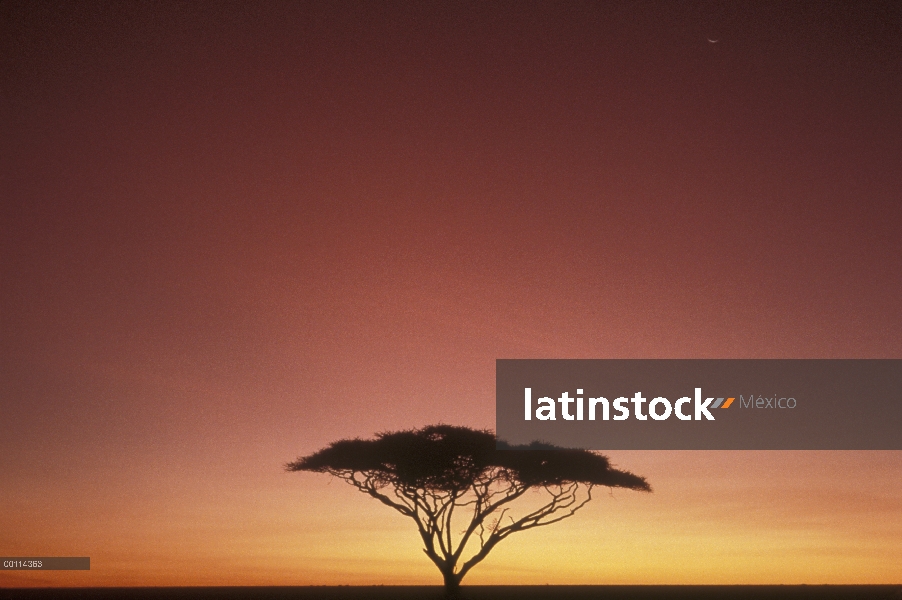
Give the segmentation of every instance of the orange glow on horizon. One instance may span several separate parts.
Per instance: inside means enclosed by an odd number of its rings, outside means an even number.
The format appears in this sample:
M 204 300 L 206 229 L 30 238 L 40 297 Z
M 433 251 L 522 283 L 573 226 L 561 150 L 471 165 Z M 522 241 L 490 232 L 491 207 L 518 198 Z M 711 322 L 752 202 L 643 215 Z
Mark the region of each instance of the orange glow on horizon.
M 502 543 L 466 577 L 463 584 L 701 584 L 895 584 L 902 527 L 898 519 L 902 484 L 893 476 L 902 465 L 901 452 L 623 452 L 611 456 L 618 464 L 649 476 L 654 488 L 653 494 L 597 489 L 593 501 L 571 520 L 516 535 Z M 423 554 L 412 522 L 338 481 L 311 474 L 284 474 L 274 471 L 265 477 L 266 487 L 238 483 L 214 501 L 192 488 L 175 495 L 137 519 L 118 511 L 95 515 L 95 521 L 69 513 L 82 527 L 66 528 L 67 514 L 36 529 L 26 521 L 5 528 L 15 539 L 35 536 L 45 540 L 39 551 L 47 555 L 67 555 L 88 548 L 93 559 L 91 572 L 6 572 L 4 585 L 26 586 L 231 585 L 439 585 L 439 573 Z M 33 545 L 12 546 L 12 553 L 27 554 Z M 80 502 L 73 497 L 66 502 L 76 511 Z M 230 514 L 246 515 L 240 522 L 224 517 Z

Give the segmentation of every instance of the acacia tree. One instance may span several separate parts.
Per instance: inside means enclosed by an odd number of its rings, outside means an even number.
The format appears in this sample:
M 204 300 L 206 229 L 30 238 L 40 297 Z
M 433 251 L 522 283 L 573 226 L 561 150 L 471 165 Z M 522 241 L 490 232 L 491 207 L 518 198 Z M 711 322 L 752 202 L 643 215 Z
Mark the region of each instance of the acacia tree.
M 558 522 L 573 515 L 591 500 L 593 486 L 619 487 L 642 491 L 652 491 L 644 478 L 612 468 L 606 457 L 588 450 L 566 449 L 536 442 L 526 446 L 512 446 L 497 440 L 492 432 L 445 425 L 435 425 L 416 430 L 378 434 L 374 440 L 340 440 L 315 453 L 287 464 L 286 470 L 328 473 L 343 480 L 414 521 L 424 544 L 424 552 L 441 571 L 447 596 L 457 596 L 462 578 L 499 543 L 514 533 Z M 531 489 L 544 492 L 544 504 L 514 513 L 512 503 Z

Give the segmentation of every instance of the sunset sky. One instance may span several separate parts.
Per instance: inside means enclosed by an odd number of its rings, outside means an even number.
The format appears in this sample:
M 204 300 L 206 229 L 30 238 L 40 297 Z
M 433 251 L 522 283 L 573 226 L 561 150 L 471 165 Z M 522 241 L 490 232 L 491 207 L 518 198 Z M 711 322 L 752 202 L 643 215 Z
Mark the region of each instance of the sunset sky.
M 3 2 L 0 12 L 0 556 L 91 556 L 91 571 L 2 572 L 0 586 L 441 584 L 410 521 L 326 475 L 284 472 L 283 464 L 335 440 L 439 423 L 494 429 L 496 358 L 902 358 L 902 10 L 899 3 L 669 2 L 234 2 Z M 902 452 L 615 452 L 608 453 L 616 465 L 647 477 L 654 494 L 604 489 L 573 519 L 505 541 L 464 580 L 465 584 L 899 583 L 902 570 Z

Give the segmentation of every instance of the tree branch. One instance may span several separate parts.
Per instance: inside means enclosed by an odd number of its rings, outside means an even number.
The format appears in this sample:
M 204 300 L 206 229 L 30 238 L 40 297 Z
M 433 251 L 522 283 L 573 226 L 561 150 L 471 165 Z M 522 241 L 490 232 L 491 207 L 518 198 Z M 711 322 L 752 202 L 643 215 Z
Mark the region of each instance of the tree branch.
M 497 526 L 492 532 L 476 554 L 464 563 L 460 571 L 460 576 L 463 577 L 470 569 L 483 560 L 498 543 L 513 533 L 533 528 L 552 524 L 573 516 L 576 512 L 590 501 L 592 485 L 587 485 L 587 498 L 577 503 L 576 493 L 579 488 L 579 483 L 574 483 L 556 493 L 552 492 L 546 485 L 545 489 L 552 495 L 552 502 L 505 526 Z M 561 511 L 566 511 L 566 513 L 555 518 L 543 521 L 543 519 Z M 495 506 L 499 506 L 504 501 L 499 501 Z

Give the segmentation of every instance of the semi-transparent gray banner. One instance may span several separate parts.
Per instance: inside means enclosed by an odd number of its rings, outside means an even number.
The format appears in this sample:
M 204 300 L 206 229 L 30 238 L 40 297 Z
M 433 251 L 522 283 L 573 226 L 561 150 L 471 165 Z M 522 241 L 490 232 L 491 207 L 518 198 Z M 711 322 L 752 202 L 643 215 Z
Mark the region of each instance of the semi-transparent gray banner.
M 0 570 L 90 570 L 90 557 L 0 557 Z
M 619 449 L 758 450 L 902 450 L 902 359 L 615 359 L 591 360 L 499 359 L 496 363 L 496 431 L 498 438 L 512 444 L 525 444 L 538 440 L 565 447 L 607 450 Z

